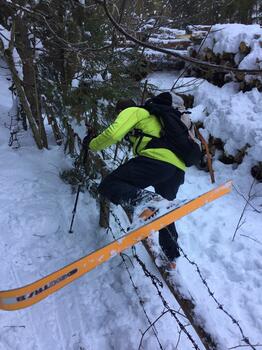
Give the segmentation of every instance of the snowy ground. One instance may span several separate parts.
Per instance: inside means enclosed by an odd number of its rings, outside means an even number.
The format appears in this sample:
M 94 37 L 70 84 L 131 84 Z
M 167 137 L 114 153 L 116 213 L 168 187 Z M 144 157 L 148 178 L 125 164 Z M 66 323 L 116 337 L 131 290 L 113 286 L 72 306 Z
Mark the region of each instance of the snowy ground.
M 9 84 L 3 77 L 3 69 L 0 80 L 2 97 L 0 101 L 0 225 L 1 231 L 0 254 L 1 259 L 0 270 L 1 290 L 17 287 L 33 281 L 106 244 L 112 238 L 98 227 L 98 209 L 94 200 L 87 194 L 81 194 L 75 225 L 75 233 L 70 236 L 68 232 L 75 195 L 59 178 L 59 172 L 70 166 L 70 161 L 64 158 L 63 149 L 51 144 L 50 150 L 38 151 L 27 134 L 22 140 L 21 148 L 16 150 L 8 147 L 9 130 L 4 127 L 12 102 L 8 88 Z M 231 194 L 210 204 L 178 222 L 179 243 L 189 258 L 197 263 L 211 290 L 227 312 L 235 318 L 252 344 L 262 343 L 262 296 L 261 292 L 262 254 L 261 221 L 262 201 L 262 184 L 253 183 L 251 205 L 247 206 L 234 241 L 233 236 L 246 203 L 241 195 L 248 197 L 253 180 L 249 174 L 250 165 L 256 160 L 257 152 L 252 152 L 238 168 L 215 161 L 214 165 L 217 185 L 232 178 L 236 189 Z M 116 257 L 55 294 L 28 309 L 12 312 L 0 312 L 0 350 L 80 350 L 138 349 L 142 333 L 147 329 L 148 323 L 120 257 Z M 197 313 L 208 331 L 213 335 L 223 349 L 244 344 L 238 327 L 217 306 L 208 293 L 194 267 L 182 256 L 178 261 L 177 277 L 184 286 L 185 294 L 188 289 L 197 302 Z M 129 267 L 151 321 L 155 320 L 163 310 L 163 306 L 150 281 L 145 277 L 137 263 L 133 268 L 128 260 Z M 187 173 L 186 180 L 179 193 L 178 198 L 192 198 L 212 188 L 208 174 L 190 168 Z M 167 350 L 175 349 L 179 338 L 178 327 L 174 319 L 169 314 L 162 317 L 156 325 L 158 336 L 163 348 Z M 161 348 L 151 330 L 143 338 L 143 349 L 149 350 Z M 150 77 L 165 89 L 175 79 L 173 75 L 164 73 Z M 209 95 L 201 94 L 202 107 L 211 109 L 216 98 L 211 89 Z M 142 247 L 138 245 L 138 252 L 150 270 L 157 273 Z M 177 349 L 187 350 L 192 349 L 192 345 L 183 334 Z M 173 308 L 179 309 L 165 288 L 163 294 Z M 234 93 L 235 103 L 241 105 L 246 97 L 241 94 Z M 201 106 L 192 111 L 195 116 Z M 189 329 L 196 341 L 198 337 Z M 260 112 L 254 108 L 254 115 Z

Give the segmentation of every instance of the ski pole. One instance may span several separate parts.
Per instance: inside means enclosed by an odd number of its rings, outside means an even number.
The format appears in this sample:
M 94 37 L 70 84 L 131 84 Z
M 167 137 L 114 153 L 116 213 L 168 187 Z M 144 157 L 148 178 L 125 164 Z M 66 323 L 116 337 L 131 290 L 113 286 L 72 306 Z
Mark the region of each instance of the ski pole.
M 74 206 L 72 213 L 73 215 L 71 221 L 69 232 L 70 234 L 73 233 L 73 229 L 72 231 L 75 216 L 78 202 L 79 196 L 80 191 L 85 179 L 83 179 L 79 184 L 78 186 L 77 193 L 75 201 Z M 81 153 L 84 152 L 83 160 L 84 161 L 80 163 L 80 166 L 85 164 L 86 162 L 88 151 L 89 136 L 86 136 L 83 140 L 82 144 L 82 148 L 80 154 L 81 157 Z

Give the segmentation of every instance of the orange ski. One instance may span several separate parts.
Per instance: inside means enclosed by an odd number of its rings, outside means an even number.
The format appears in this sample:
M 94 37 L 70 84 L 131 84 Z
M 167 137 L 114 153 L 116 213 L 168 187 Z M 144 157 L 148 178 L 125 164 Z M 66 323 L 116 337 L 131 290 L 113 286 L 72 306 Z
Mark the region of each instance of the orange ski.
M 170 207 L 168 212 L 158 217 L 152 217 L 150 221 L 146 222 L 143 226 L 133 230 L 107 245 L 72 263 L 49 275 L 23 287 L 5 291 L 0 291 L 0 309 L 5 310 L 16 310 L 30 306 L 55 292 L 114 256 L 149 236 L 152 231 L 157 231 L 175 221 L 208 203 L 230 192 L 232 184 L 230 181 L 188 202 L 184 203 L 179 207 Z

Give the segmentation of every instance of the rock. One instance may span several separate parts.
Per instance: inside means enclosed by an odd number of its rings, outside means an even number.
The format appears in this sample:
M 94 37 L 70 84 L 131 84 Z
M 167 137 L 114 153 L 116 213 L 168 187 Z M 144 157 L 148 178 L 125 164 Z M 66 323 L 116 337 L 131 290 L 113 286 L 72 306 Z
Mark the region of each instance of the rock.
M 259 163 L 251 168 L 251 174 L 254 178 L 260 182 L 262 182 L 262 162 L 259 162 Z

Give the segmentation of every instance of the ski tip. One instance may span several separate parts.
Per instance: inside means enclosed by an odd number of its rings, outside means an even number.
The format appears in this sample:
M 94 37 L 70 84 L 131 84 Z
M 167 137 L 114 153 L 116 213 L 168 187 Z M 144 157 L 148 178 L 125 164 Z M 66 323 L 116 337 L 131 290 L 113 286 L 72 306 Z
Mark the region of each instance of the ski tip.
M 232 180 L 228 180 L 228 181 L 224 183 L 224 184 L 220 186 L 221 189 L 222 187 L 225 191 L 225 193 L 227 193 L 231 192 L 233 186 L 233 182 Z M 219 189 L 219 187 L 217 188 Z
M 233 186 L 233 182 L 232 180 L 228 180 L 228 181 L 215 188 L 212 190 L 210 191 L 220 192 L 224 192 L 224 194 L 231 192 Z
M 230 189 L 231 190 L 233 186 L 233 180 L 229 180 L 223 185 L 226 187 Z

